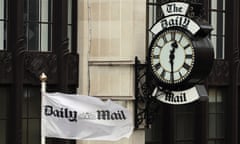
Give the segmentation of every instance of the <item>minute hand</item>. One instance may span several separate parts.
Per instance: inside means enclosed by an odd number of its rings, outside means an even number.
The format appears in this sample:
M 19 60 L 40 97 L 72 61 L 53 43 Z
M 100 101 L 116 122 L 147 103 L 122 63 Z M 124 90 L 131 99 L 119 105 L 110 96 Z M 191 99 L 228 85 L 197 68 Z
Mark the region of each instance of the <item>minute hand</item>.
M 174 73 L 173 75 L 174 69 L 173 65 L 174 66 L 175 53 L 175 49 L 178 48 L 178 45 L 176 41 L 175 41 L 171 44 L 172 48 L 170 51 L 170 53 L 169 57 L 170 61 L 169 61 L 171 65 L 171 75 L 170 77 L 171 79 L 172 84 L 174 80 Z

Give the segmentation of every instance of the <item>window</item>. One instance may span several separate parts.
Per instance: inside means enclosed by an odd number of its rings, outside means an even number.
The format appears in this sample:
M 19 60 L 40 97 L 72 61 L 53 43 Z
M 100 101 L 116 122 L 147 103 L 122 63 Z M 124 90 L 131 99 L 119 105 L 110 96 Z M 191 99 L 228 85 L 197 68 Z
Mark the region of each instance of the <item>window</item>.
M 0 0 L 0 50 L 4 50 L 6 47 L 6 27 L 7 19 L 7 15 L 6 11 L 7 11 L 6 9 L 7 5 L 7 1 L 5 0 Z
M 161 11 L 160 2 L 160 0 L 148 0 L 147 13 L 148 21 L 147 26 L 149 30 L 153 25 L 155 23 L 160 19 L 163 15 Z M 153 34 L 149 32 L 148 35 L 148 45 L 150 45 L 151 41 L 151 40 L 154 36 Z
M 73 0 L 68 0 L 68 37 L 69 41 L 68 48 L 70 52 L 72 49 L 71 50 L 72 46 L 72 27 L 73 29 L 72 24 L 72 9 L 73 11 L 72 6 L 73 6 L 72 3 Z
M 195 130 L 194 132 L 195 120 L 195 113 L 194 115 L 195 109 L 195 105 L 193 104 L 189 104 L 185 105 L 175 106 L 175 119 L 174 117 L 175 123 L 175 138 L 174 144 L 194 144 L 194 136 Z
M 69 49 L 76 46 L 76 33 L 77 0 L 60 1 L 62 2 L 50 0 L 22 0 L 15 4 L 14 1 L 0 0 L 0 61 L 1 65 L 0 90 L 0 144 L 15 143 L 19 142 L 19 137 L 23 144 L 41 144 L 40 131 L 41 131 L 40 120 L 40 104 L 41 100 L 40 93 L 40 81 L 36 81 L 38 77 L 37 75 L 43 71 L 47 71 L 54 76 L 59 73 L 60 69 L 55 69 L 46 63 L 49 61 L 55 64 L 59 62 L 62 66 L 63 62 L 58 59 L 47 59 L 46 62 L 42 60 L 44 56 L 54 58 L 59 54 L 58 51 L 62 52 L 60 48 L 56 48 L 57 51 L 45 53 L 47 51 L 53 51 L 52 45 L 56 45 L 60 40 L 55 40 L 53 43 L 53 29 L 57 31 L 61 30 L 56 22 L 56 28 L 53 24 L 53 20 L 52 16 L 54 10 L 61 10 L 63 13 L 55 15 L 56 21 L 61 20 L 67 21 L 62 19 L 62 15 L 70 17 L 68 20 L 68 28 L 66 26 L 65 22 L 63 28 L 64 33 L 68 29 L 68 36 L 71 42 L 70 42 Z M 77 60 L 78 57 L 76 47 L 74 50 L 75 54 L 67 57 L 68 64 L 72 62 L 74 66 L 69 66 L 68 69 L 61 70 L 62 71 L 68 70 L 69 73 L 62 73 L 61 75 L 70 75 L 73 81 L 69 82 L 64 81 L 66 85 L 71 85 L 71 91 L 76 90 L 77 84 L 78 69 L 77 66 L 79 64 L 71 59 Z M 74 144 L 75 140 L 66 140 L 49 138 L 45 141 L 49 144 L 57 143 Z M 55 91 L 60 89 L 58 83 L 58 78 L 53 78 L 51 85 Z M 23 33 L 25 35 L 24 42 L 24 47 L 27 51 L 22 52 L 22 37 Z M 31 59 L 40 62 L 36 64 L 25 62 Z M 68 3 L 68 10 L 59 6 L 63 5 L 66 6 L 65 2 Z M 15 51 L 21 48 L 21 52 L 16 54 L 10 54 Z M 7 39 L 7 36 L 15 36 L 17 38 Z M 59 37 L 66 37 L 66 34 L 61 33 Z M 7 46 L 12 50 L 11 52 L 7 51 Z M 20 19 L 16 19 L 16 13 L 17 15 Z M 21 44 L 15 44 L 19 42 L 19 40 Z M 33 65 L 37 67 L 32 68 Z
M 22 131 L 23 129 L 22 138 L 22 143 L 25 144 L 40 144 L 41 140 L 40 138 L 40 134 L 41 118 L 40 120 L 41 115 L 40 108 L 41 108 L 40 104 L 41 102 L 40 91 L 38 87 L 25 87 L 24 89 L 24 93 L 22 99 Z
M 224 90 L 222 89 L 212 88 L 210 89 L 209 90 L 209 124 L 208 129 L 209 127 L 209 137 L 208 144 L 224 144 L 224 127 L 225 129 L 224 120 Z
M 25 34 L 26 38 L 25 43 L 25 47 L 27 50 L 44 51 L 51 51 L 51 47 L 52 25 L 52 0 L 24 0 L 24 14 Z
M 9 95 L 8 91 L 9 93 L 9 91 L 7 87 L 4 87 L 0 86 L 0 144 L 6 144 L 6 139 L 7 123 L 7 105 L 8 107 L 7 103 L 8 101 L 7 99 Z
M 214 29 L 211 33 L 211 38 L 215 52 L 215 58 L 219 59 L 223 59 L 224 58 L 225 42 L 225 12 L 226 14 L 225 7 L 225 0 L 211 0 L 210 3 L 210 22 Z

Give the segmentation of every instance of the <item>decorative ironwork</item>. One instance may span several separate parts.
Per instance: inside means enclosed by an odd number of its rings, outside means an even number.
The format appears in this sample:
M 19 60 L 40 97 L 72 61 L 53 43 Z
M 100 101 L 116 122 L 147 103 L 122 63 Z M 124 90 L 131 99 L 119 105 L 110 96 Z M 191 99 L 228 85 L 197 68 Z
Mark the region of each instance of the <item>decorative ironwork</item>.
M 152 83 L 149 83 L 151 78 L 148 73 L 147 64 L 141 64 L 137 57 L 135 59 L 135 128 L 137 129 L 139 128 L 150 127 L 154 118 L 153 116 L 153 112 L 154 114 L 158 108 L 158 101 L 156 101 L 154 97 L 151 96 L 151 93 L 153 89 L 154 88 Z
M 58 67 L 57 62 L 58 62 L 56 54 L 55 54 L 51 52 L 43 52 L 45 53 L 37 52 L 25 52 L 21 54 L 23 54 L 23 63 L 24 67 L 23 72 L 24 77 L 23 78 L 23 83 L 26 84 L 32 84 L 37 85 L 39 84 L 39 80 L 38 78 L 41 73 L 44 72 L 49 76 L 48 83 L 49 84 L 56 84 L 58 81 L 58 73 L 57 71 Z M 11 52 L 5 51 L 0 51 L 0 84 L 10 84 L 14 83 L 12 77 L 13 79 L 13 68 L 12 64 L 13 59 L 13 55 Z M 75 54 L 69 53 L 64 60 L 67 61 L 68 77 L 68 85 L 72 85 L 77 86 L 78 84 L 78 78 L 75 77 L 78 76 L 78 58 L 79 60 L 78 54 Z
M 146 118 L 146 106 L 148 99 L 149 93 L 147 89 L 146 77 L 146 73 L 147 69 L 146 68 L 146 64 L 141 64 L 137 57 L 135 59 L 135 128 L 140 128 L 140 125 L 144 123 L 144 121 Z
M 1 83 L 10 83 L 12 80 L 12 53 L 4 51 L 1 51 L 0 54 L 0 79 Z
M 25 67 L 24 76 L 24 81 L 25 83 L 29 83 L 34 82 L 39 83 L 39 75 L 43 72 L 47 74 L 49 78 L 48 81 L 50 84 L 57 79 L 56 72 L 57 74 L 57 58 L 55 54 L 50 53 L 26 52 L 24 58 L 24 69 Z
M 213 66 L 211 72 L 208 77 L 207 79 L 208 85 L 218 86 L 222 86 L 227 85 L 229 84 L 229 80 L 230 76 L 229 75 L 230 73 L 229 68 L 230 70 L 229 66 L 229 62 L 225 60 L 215 60 L 213 64 Z

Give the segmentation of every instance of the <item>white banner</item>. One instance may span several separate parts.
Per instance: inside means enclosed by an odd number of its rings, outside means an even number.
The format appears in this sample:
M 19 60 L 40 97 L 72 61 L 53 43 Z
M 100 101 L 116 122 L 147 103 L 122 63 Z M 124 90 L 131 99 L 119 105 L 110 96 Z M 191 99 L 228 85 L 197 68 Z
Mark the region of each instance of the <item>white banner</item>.
M 191 103 L 199 99 L 200 97 L 198 90 L 197 92 L 197 87 L 193 87 L 189 89 L 182 91 L 178 91 L 164 92 L 159 89 L 161 88 L 156 87 L 153 92 L 152 95 L 152 96 L 156 97 L 159 101 L 166 103 L 175 105 L 186 104 Z
M 153 25 L 151 29 L 151 32 L 156 35 L 158 33 L 162 31 L 167 28 L 174 27 L 179 27 L 183 28 L 187 30 L 192 34 L 194 35 L 200 30 L 200 26 L 193 20 L 185 16 L 177 15 L 171 15 L 173 16 L 169 16 L 162 19 Z
M 122 106 L 112 102 L 111 100 L 104 102 L 98 98 L 93 97 L 89 96 L 73 95 L 60 93 L 42 93 L 42 136 L 68 139 L 89 140 L 104 140 L 113 141 L 118 140 L 125 137 L 129 137 L 132 133 L 133 129 L 133 120 L 131 112 Z

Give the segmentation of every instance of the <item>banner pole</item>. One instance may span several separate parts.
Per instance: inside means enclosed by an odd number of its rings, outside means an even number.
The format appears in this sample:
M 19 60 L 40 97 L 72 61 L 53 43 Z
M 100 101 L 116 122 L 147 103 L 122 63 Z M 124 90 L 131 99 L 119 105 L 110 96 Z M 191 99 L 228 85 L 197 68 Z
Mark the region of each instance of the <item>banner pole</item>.
M 41 98 L 42 100 L 43 93 L 47 92 L 46 91 L 46 85 L 47 77 L 45 73 L 41 73 L 40 77 L 41 85 Z M 45 133 L 45 128 L 42 126 L 46 126 L 43 124 L 42 115 L 41 118 L 41 144 L 45 144 L 45 136 L 44 131 Z M 41 116 L 42 114 L 42 101 L 41 103 Z

